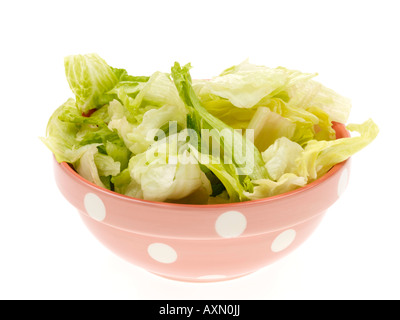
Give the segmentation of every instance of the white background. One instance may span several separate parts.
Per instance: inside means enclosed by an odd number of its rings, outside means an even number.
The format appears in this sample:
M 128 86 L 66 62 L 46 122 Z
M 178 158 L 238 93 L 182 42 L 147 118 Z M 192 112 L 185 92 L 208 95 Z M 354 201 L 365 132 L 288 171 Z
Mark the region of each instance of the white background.
M 0 281 L 0 298 L 5 299 L 400 299 L 400 239 L 399 180 L 400 82 L 398 1 L 338 1 L 223 1 L 219 0 L 185 1 L 43 1 L 2 1 L 0 5 L 0 28 L 1 152 Z M 199 79 L 214 76 L 227 67 L 249 58 L 251 62 L 272 67 L 282 66 L 307 72 L 319 72 L 318 81 L 352 99 L 353 108 L 349 122 L 360 123 L 372 117 L 382 131 L 372 144 L 353 157 L 350 184 L 344 196 L 332 207 L 317 230 L 302 247 L 282 260 L 247 277 L 227 282 L 207 284 L 182 283 L 159 278 L 125 262 L 103 247 L 86 229 L 75 210 L 61 195 L 54 182 L 51 153 L 40 141 L 51 113 L 71 95 L 64 73 L 63 59 L 67 54 L 98 52 L 111 66 L 126 68 L 133 75 L 148 75 L 157 70 L 168 72 L 175 61 L 193 63 L 192 76 Z

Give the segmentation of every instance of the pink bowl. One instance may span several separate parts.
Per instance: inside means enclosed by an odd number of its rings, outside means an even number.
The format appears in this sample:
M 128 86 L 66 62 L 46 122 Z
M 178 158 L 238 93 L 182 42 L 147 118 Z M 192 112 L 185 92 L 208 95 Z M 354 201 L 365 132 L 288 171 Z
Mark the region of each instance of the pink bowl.
M 194 282 L 207 282 L 233 279 L 256 271 L 282 258 L 302 244 L 317 227 L 328 208 L 340 197 L 348 184 L 350 162 L 348 160 L 334 166 L 329 172 L 319 179 L 297 190 L 265 199 L 239 203 L 214 205 L 188 205 L 163 203 L 134 199 L 99 187 L 82 178 L 66 163 L 59 164 L 54 160 L 55 177 L 58 187 L 67 200 L 76 207 L 89 230 L 107 247 L 116 254 L 128 261 L 153 273 L 171 279 Z M 350 136 L 344 125 L 333 123 L 338 138 Z

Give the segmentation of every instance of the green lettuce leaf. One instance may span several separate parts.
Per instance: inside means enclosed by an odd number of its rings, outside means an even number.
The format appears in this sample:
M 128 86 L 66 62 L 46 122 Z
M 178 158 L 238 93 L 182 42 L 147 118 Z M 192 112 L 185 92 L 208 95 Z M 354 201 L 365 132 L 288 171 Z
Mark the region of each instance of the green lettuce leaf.
M 334 165 L 348 159 L 350 157 L 364 148 L 376 138 L 379 132 L 378 126 L 370 119 L 361 124 L 350 124 L 346 127 L 348 130 L 358 132 L 360 136 L 356 136 L 328 141 L 322 141 L 312 140 L 308 142 L 302 153 L 301 157 L 297 159 L 298 167 L 297 171 L 299 175 L 307 178 L 311 181 L 320 177 L 330 170 Z
M 312 78 L 316 74 L 306 74 L 301 72 L 280 67 L 276 68 L 271 68 L 255 65 L 250 63 L 246 60 L 240 64 L 227 69 L 218 76 L 208 80 L 196 81 L 194 86 L 195 91 L 203 102 L 215 99 L 215 96 L 229 100 L 235 106 L 239 108 L 252 108 L 263 99 L 272 97 L 280 93 L 297 82 Z
M 134 154 L 138 154 L 147 150 L 155 141 L 156 136 L 165 134 L 161 129 L 165 126 L 171 126 L 175 123 L 177 128 L 186 128 L 186 110 L 180 106 L 174 105 L 165 105 L 158 109 L 153 109 L 149 110 L 144 114 L 142 122 L 130 133 L 127 134 L 127 138 L 132 142 L 130 149 Z
M 303 177 L 300 177 L 295 174 L 291 173 L 285 173 L 276 181 L 268 179 L 264 179 L 258 180 L 253 181 L 254 185 L 254 191 L 246 193 L 246 196 L 251 200 L 263 199 L 269 197 L 277 195 L 297 189 L 306 185 L 307 183 L 307 179 Z
M 126 95 L 127 93 L 123 91 L 119 93 L 120 99 L 128 112 L 128 120 L 132 123 L 141 123 L 143 119 L 144 114 L 151 109 L 159 108 L 165 105 L 171 105 L 177 107 L 181 113 L 185 113 L 185 107 L 173 83 L 166 73 L 159 72 L 154 72 L 146 83 L 142 83 L 137 86 L 139 90 L 134 99 Z
M 321 109 L 329 116 L 331 120 L 341 123 L 346 124 L 352 107 L 351 100 L 322 85 L 318 82 L 313 80 L 307 81 L 299 81 L 286 89 L 290 98 L 289 105 L 294 106 L 299 106 L 304 108 L 311 107 L 315 107 Z
M 139 194 L 139 192 L 132 192 L 132 189 L 139 191 L 136 187 L 136 182 L 135 184 L 131 184 L 132 180 L 130 173 L 129 168 L 126 168 L 117 175 L 111 178 L 111 182 L 112 182 L 114 187 L 114 191 L 121 194 L 127 195 L 130 193 L 135 193 L 135 197 L 137 198 L 141 198 L 143 194 Z
M 149 81 L 150 77 L 146 76 L 135 76 L 129 75 L 126 69 L 110 67 L 112 71 L 113 71 L 119 82 L 125 82 L 136 83 L 145 82 Z
M 89 110 L 97 108 L 103 104 L 102 102 L 103 96 L 117 84 L 118 78 L 111 68 L 101 57 L 96 54 L 87 54 L 85 55 L 75 55 L 67 56 L 64 60 L 65 72 L 70 87 L 76 98 L 76 102 L 80 111 L 83 112 L 88 112 Z
M 105 141 L 105 153 L 109 156 L 116 162 L 120 163 L 120 169 L 121 171 L 127 168 L 131 154 L 129 150 L 125 145 L 121 139 L 118 140 L 113 142 L 109 141 Z
M 107 177 L 110 176 L 115 176 L 119 174 L 121 170 L 121 166 L 120 162 L 115 161 L 111 156 L 105 155 L 98 152 L 94 155 L 94 161 L 98 171 L 100 177 L 101 176 Z
M 204 166 L 213 173 L 220 183 L 221 182 L 229 197 L 229 200 L 225 202 L 237 202 L 244 201 L 248 200 L 246 193 L 246 189 L 243 185 L 237 173 L 235 166 L 232 164 L 221 163 L 220 159 L 218 159 L 209 154 L 204 153 L 200 153 L 193 145 L 189 145 L 192 154 L 200 164 Z
M 109 156 L 99 153 L 97 145 L 90 145 L 87 151 L 86 151 L 75 165 L 75 168 L 78 173 L 87 180 L 97 185 L 107 189 L 111 189 L 111 176 L 116 176 L 120 174 L 120 163 L 113 160 L 113 158 Z
M 109 120 L 108 110 L 108 106 L 104 106 L 95 112 L 89 117 L 82 116 L 73 99 L 69 99 L 67 102 L 57 109 L 50 119 L 47 128 L 46 138 L 41 139 L 55 155 L 57 162 L 67 162 L 73 164 L 77 163 L 79 160 L 89 149 L 95 150 L 91 147 L 95 146 L 104 153 L 97 156 L 100 158 L 110 156 L 109 160 L 119 163 L 122 169 L 126 168 L 128 164 L 130 153 L 117 133 L 109 129 L 106 122 Z M 90 156 L 86 156 L 86 162 Z M 110 161 L 106 163 L 112 165 Z
M 265 161 L 266 167 L 269 173 L 273 180 L 278 181 L 283 174 L 296 172 L 297 167 L 296 160 L 301 156 L 304 149 L 297 143 L 292 141 L 285 137 L 281 137 L 274 142 L 269 148 L 262 153 L 263 159 Z
M 101 187 L 106 188 L 106 187 L 100 178 L 99 172 L 95 162 L 95 157 L 98 153 L 97 145 L 91 145 L 84 153 L 79 160 L 79 161 L 75 168 L 79 175 L 80 175 L 87 180 Z
M 124 142 L 127 148 L 134 154 L 139 154 L 145 151 L 155 142 L 155 138 L 161 133 L 165 132 L 161 130 L 167 125 L 175 123 L 178 128 L 186 128 L 186 109 L 182 110 L 182 106 L 172 105 L 165 105 L 159 108 L 149 108 L 143 115 L 141 122 L 133 124 L 128 120 L 129 115 L 127 110 L 119 101 L 115 100 L 110 103 L 109 109 L 111 117 L 108 128 L 117 132 L 119 136 Z
M 192 86 L 191 76 L 189 72 L 190 68 L 190 63 L 182 68 L 177 61 L 171 70 L 173 79 L 181 97 L 189 111 L 190 116 L 194 119 L 193 123 L 195 123 L 192 128 L 197 130 L 199 136 L 201 137 L 201 133 L 202 129 L 210 129 L 210 135 L 220 146 L 224 157 L 232 160 L 237 170 L 237 174 L 241 175 L 248 176 L 252 179 L 260 179 L 268 177 L 268 173 L 264 166 L 261 154 L 251 141 L 237 131 L 227 125 L 222 121 L 212 115 L 203 107 Z M 223 139 L 223 134 L 226 134 L 225 139 Z
M 127 111 L 121 103 L 117 100 L 112 100 L 109 105 L 109 114 L 111 118 L 110 122 L 108 124 L 108 129 L 112 131 L 117 133 L 119 137 L 124 143 L 126 147 L 127 147 L 130 151 L 134 143 L 128 138 L 128 134 L 132 132 L 138 126 L 129 122 L 127 118 L 129 116 Z
M 299 188 L 327 173 L 334 165 L 347 159 L 364 148 L 377 137 L 379 129 L 371 119 L 361 124 L 348 124 L 347 129 L 358 134 L 348 138 L 337 139 L 332 126 L 333 121 L 346 123 L 351 109 L 351 101 L 312 79 L 317 75 L 279 67 L 271 68 L 251 64 L 247 61 L 224 70 L 220 75 L 209 80 L 191 80 L 190 64 L 181 67 L 177 62 L 171 69 L 171 75 L 156 71 L 150 76 L 131 76 L 126 69 L 112 67 L 96 54 L 66 56 L 64 63 L 67 80 L 75 96 L 56 109 L 48 121 L 45 138 L 40 138 L 52 152 L 58 162 L 68 162 L 85 179 L 104 188 L 135 198 L 178 203 L 207 204 L 245 201 L 269 197 Z M 253 141 L 250 133 L 254 133 Z
M 226 124 L 234 129 L 247 129 L 249 124 L 257 110 L 257 108 L 239 108 L 234 106 L 229 100 L 217 98 L 218 99 L 208 101 L 203 103 L 204 107 L 214 116 L 222 121 Z
M 208 201 L 208 197 L 212 192 L 210 183 L 201 169 L 196 159 L 187 151 L 187 147 L 185 142 L 181 143 L 177 133 L 158 141 L 146 151 L 131 158 L 129 165 L 130 174 L 132 179 L 139 185 L 144 199 L 155 201 L 174 201 L 185 198 L 189 196 L 200 189 L 207 195 L 206 203 Z
M 364 148 L 375 139 L 379 131 L 377 125 L 370 119 L 362 124 L 350 124 L 346 127 L 351 131 L 359 132 L 359 136 L 327 141 L 310 140 L 304 149 L 298 144 L 284 137 L 277 139 L 263 154 L 263 158 L 266 164 L 268 170 L 273 179 L 267 179 L 253 180 L 254 188 L 254 192 L 246 192 L 245 195 L 250 199 L 259 199 L 268 197 L 291 191 L 303 186 L 326 174 L 333 166 L 347 159 Z
M 55 111 L 48 121 L 45 137 L 41 137 L 42 142 L 51 150 L 58 162 L 67 162 L 73 164 L 77 162 L 87 150 L 91 148 L 92 144 L 82 145 L 77 139 L 77 134 L 80 129 L 80 126 L 76 126 L 76 122 L 70 122 L 62 121 L 59 117 L 71 112 L 74 116 L 77 112 L 75 100 L 69 99 Z
M 290 139 L 294 136 L 296 129 L 296 124 L 293 122 L 272 111 L 266 107 L 259 107 L 253 117 L 249 124 L 247 129 L 254 130 L 254 144 L 261 152 L 264 151 L 271 145 L 275 142 L 275 140 L 281 137 L 286 137 Z

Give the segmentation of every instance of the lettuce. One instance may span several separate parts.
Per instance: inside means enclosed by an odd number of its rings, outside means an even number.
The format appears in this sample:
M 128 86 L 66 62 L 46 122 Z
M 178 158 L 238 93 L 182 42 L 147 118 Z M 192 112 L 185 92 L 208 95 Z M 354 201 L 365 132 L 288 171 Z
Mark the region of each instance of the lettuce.
M 111 176 L 115 176 L 119 174 L 121 170 L 121 163 L 116 161 L 110 156 L 102 154 L 98 152 L 94 155 L 94 161 L 96 166 L 98 170 L 99 176 L 102 176 L 106 177 Z
M 208 197 L 212 192 L 210 183 L 200 168 L 199 164 L 188 151 L 185 143 L 182 145 L 179 141 L 178 134 L 174 134 L 159 141 L 152 145 L 147 151 L 135 156 L 131 158 L 129 165 L 130 174 L 133 181 L 140 186 L 143 195 L 143 199 L 155 201 L 172 201 L 184 198 L 199 190 L 207 195 L 206 201 L 208 201 Z
M 362 124 L 348 124 L 347 129 L 358 132 L 360 136 L 357 136 L 329 141 L 321 141 L 313 140 L 309 141 L 304 149 L 298 144 L 283 137 L 279 139 L 262 154 L 268 170 L 273 179 L 262 179 L 254 181 L 254 192 L 244 194 L 250 199 L 259 199 L 272 196 L 293 190 L 305 185 L 324 175 L 336 164 L 346 160 L 372 142 L 378 134 L 379 130 L 376 124 L 370 119 Z
M 75 95 L 78 108 L 83 112 L 86 112 L 100 106 L 102 97 L 117 84 L 118 78 L 111 68 L 101 57 L 96 54 L 87 54 L 85 55 L 75 55 L 67 56 L 64 60 L 65 72 L 70 88 Z
M 207 80 L 196 81 L 193 86 L 196 93 L 208 111 L 227 124 L 235 128 L 243 128 L 247 125 L 247 129 L 255 129 L 256 125 L 264 128 L 263 121 L 267 115 L 265 108 L 261 114 L 256 111 L 261 107 L 266 108 L 289 120 L 285 121 L 277 117 L 279 124 L 270 119 L 269 124 L 274 122 L 277 128 L 284 124 L 283 130 L 293 127 L 287 121 L 293 122 L 296 126 L 290 139 L 302 145 L 313 139 L 322 140 L 330 140 L 335 139 L 335 134 L 332 128 L 332 121 L 346 123 L 351 107 L 350 100 L 325 87 L 312 79 L 318 74 L 310 74 L 281 67 L 271 68 L 251 64 L 246 61 L 223 71 L 218 77 Z M 267 133 L 256 139 L 256 144 L 262 152 L 278 138 L 279 134 L 270 132 L 272 136 Z M 266 136 L 270 137 L 264 141 L 261 137 L 265 138 Z M 258 115 L 262 115 L 262 119 L 258 119 Z M 288 137 L 287 132 L 284 136 Z
M 287 88 L 287 91 L 290 98 L 289 105 L 304 106 L 312 106 L 318 108 L 326 113 L 330 117 L 331 121 L 334 121 L 342 123 L 346 123 L 348 119 L 351 109 L 351 100 L 340 95 L 334 91 L 313 80 L 308 81 L 301 81 Z
M 296 129 L 296 124 L 284 117 L 279 114 L 272 111 L 266 107 L 259 107 L 254 115 L 247 128 L 250 130 L 254 130 L 254 143 L 257 148 L 261 151 L 265 150 L 271 145 L 275 142 L 275 140 L 281 137 L 286 137 L 290 139 L 294 136 Z
M 106 187 L 100 178 L 99 171 L 96 165 L 95 161 L 95 157 L 98 153 L 97 145 L 91 145 L 80 158 L 78 163 L 75 167 L 77 172 L 84 178 L 89 181 L 95 184 L 104 188 Z
M 220 159 L 217 159 L 211 155 L 207 154 L 203 154 L 199 152 L 195 147 L 191 145 L 190 147 L 191 153 L 199 163 L 206 167 L 210 172 L 212 172 L 217 179 L 211 187 L 213 190 L 215 185 L 221 186 L 222 184 L 228 196 L 227 202 L 236 202 L 245 201 L 249 199 L 246 195 L 246 187 L 242 183 L 233 164 L 226 164 L 221 162 Z
M 67 162 L 72 164 L 76 163 L 91 146 L 90 144 L 82 145 L 77 139 L 77 134 L 80 130 L 80 126 L 76 126 L 76 122 L 67 122 L 60 120 L 65 113 L 69 113 L 74 116 L 76 115 L 76 107 L 74 99 L 69 99 L 55 111 L 48 121 L 46 132 L 46 137 L 40 139 L 51 150 L 58 162 Z
M 152 109 L 146 112 L 141 123 L 126 136 L 133 143 L 130 149 L 134 154 L 138 154 L 147 150 L 154 142 L 157 135 L 162 133 L 159 131 L 165 126 L 171 126 L 176 122 L 176 127 L 185 128 L 186 124 L 186 110 L 176 105 L 165 105 L 158 109 Z
M 291 173 L 287 173 L 283 175 L 276 181 L 268 179 L 264 179 L 253 181 L 255 186 L 254 191 L 245 195 L 249 198 L 247 199 L 254 200 L 261 199 L 281 194 L 287 192 L 292 191 L 307 184 L 307 179 L 300 177 L 295 174 Z
M 203 105 L 207 110 L 211 114 L 222 121 L 226 124 L 234 129 L 240 129 L 244 130 L 248 128 L 250 122 L 254 116 L 258 108 L 253 108 L 247 109 L 243 108 L 239 108 L 233 105 L 229 100 L 223 99 L 217 99 L 206 102 L 203 102 Z
M 252 142 L 240 133 L 219 119 L 215 117 L 204 108 L 197 96 L 192 86 L 191 76 L 189 72 L 190 68 L 189 64 L 183 67 L 176 63 L 171 70 L 173 79 L 182 99 L 189 110 L 188 120 L 191 125 L 187 126 L 197 133 L 191 140 L 205 142 L 206 148 L 202 148 L 197 144 L 193 144 L 192 152 L 195 153 L 198 161 L 214 173 L 224 185 L 229 195 L 231 202 L 242 201 L 247 200 L 244 192 L 252 190 L 253 186 L 250 180 L 255 180 L 269 177 L 260 152 Z M 219 151 L 219 157 L 213 156 L 215 148 Z M 207 136 L 202 132 L 208 129 Z M 210 140 L 213 146 L 208 145 Z M 194 152 L 194 148 L 199 152 Z
M 246 61 L 226 69 L 217 76 L 206 80 L 191 80 L 190 63 L 182 67 L 177 61 L 172 67 L 170 74 L 157 71 L 148 76 L 129 74 L 127 70 L 110 66 L 97 54 L 67 56 L 64 61 L 66 77 L 75 98 L 69 99 L 54 111 L 48 122 L 45 137 L 40 138 L 51 151 L 58 162 L 68 162 L 85 179 L 104 188 L 135 198 L 175 203 L 210 204 L 245 201 L 273 196 L 299 188 L 323 176 L 336 164 L 344 161 L 370 144 L 378 136 L 378 126 L 370 119 L 361 124 L 349 124 L 346 128 L 354 134 L 350 137 L 338 139 L 331 125 L 334 121 L 346 124 L 351 108 L 351 101 L 314 80 L 316 73 L 306 73 L 281 67 L 271 68 L 252 64 Z
M 246 175 L 253 179 L 263 177 L 268 175 L 266 170 L 260 153 L 253 143 L 244 137 L 237 131 L 209 113 L 202 105 L 193 88 L 189 71 L 191 67 L 190 63 L 182 68 L 179 63 L 175 63 L 171 70 L 173 79 L 180 95 L 189 110 L 190 116 L 197 122 L 194 127 L 200 134 L 201 129 L 211 129 L 210 134 L 216 142 L 221 144 L 222 152 L 231 160 L 236 167 L 239 174 Z M 222 139 L 221 136 L 223 131 L 228 135 L 228 139 Z
M 209 81 L 198 81 L 195 86 L 196 92 L 201 99 L 205 99 L 206 101 L 215 96 L 229 100 L 235 106 L 239 108 L 252 108 L 261 100 L 278 94 L 298 81 L 316 76 L 311 74 L 304 74 L 300 72 L 290 70 L 283 68 L 270 68 L 251 64 L 246 60 L 240 64 L 224 70 L 218 77 L 215 77 Z
M 297 168 L 296 159 L 302 156 L 303 148 L 297 143 L 292 141 L 285 137 L 281 137 L 274 142 L 267 150 L 262 153 L 263 158 L 266 167 L 271 176 L 272 180 L 278 181 L 282 175 L 286 173 L 297 172 Z
M 312 140 L 308 142 L 300 158 L 296 160 L 298 163 L 298 173 L 302 176 L 308 178 L 308 182 L 314 180 L 325 174 L 334 165 L 347 159 L 367 146 L 376 138 L 379 132 L 378 126 L 370 119 L 361 124 L 350 124 L 346 127 L 348 130 L 358 132 L 360 136 L 356 136 L 328 141 L 322 141 Z

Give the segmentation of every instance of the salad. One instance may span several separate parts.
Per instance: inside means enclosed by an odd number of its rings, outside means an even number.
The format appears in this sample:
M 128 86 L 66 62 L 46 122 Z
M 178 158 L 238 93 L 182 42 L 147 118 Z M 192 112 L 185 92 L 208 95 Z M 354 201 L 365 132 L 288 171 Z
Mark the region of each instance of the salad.
M 193 204 L 207 204 L 239 202 L 269 197 L 302 187 L 325 174 L 336 164 L 345 160 L 365 147 L 375 139 L 379 131 L 377 125 L 370 119 L 361 124 L 348 124 L 345 128 L 358 134 L 348 138 L 337 139 L 332 126 L 332 122 L 347 123 L 351 107 L 351 101 L 314 80 L 317 75 L 281 67 L 271 68 L 252 64 L 246 61 L 224 70 L 219 75 L 206 80 L 191 79 L 189 63 L 183 66 L 175 62 L 170 73 L 156 72 L 149 76 L 130 75 L 126 70 L 109 66 L 98 54 L 70 55 L 64 59 L 66 76 L 74 97 L 69 99 L 54 112 L 47 125 L 46 136 L 41 139 L 52 152 L 58 162 L 67 162 L 84 178 L 101 187 L 135 198 L 154 201 Z

